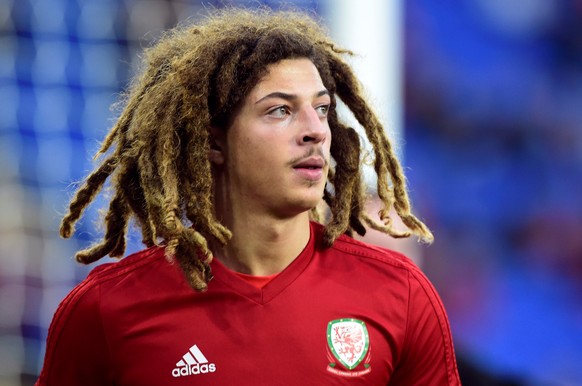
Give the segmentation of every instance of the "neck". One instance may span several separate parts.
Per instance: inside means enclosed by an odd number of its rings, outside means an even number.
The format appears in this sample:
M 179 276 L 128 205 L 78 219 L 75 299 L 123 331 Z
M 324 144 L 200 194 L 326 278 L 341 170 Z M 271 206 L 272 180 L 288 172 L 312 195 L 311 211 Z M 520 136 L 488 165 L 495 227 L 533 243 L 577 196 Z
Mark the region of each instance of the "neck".
M 241 273 L 259 276 L 265 276 L 279 273 L 289 265 L 301 252 L 307 244 L 310 236 L 309 217 L 307 212 L 285 220 L 269 218 L 262 216 L 250 216 L 243 218 L 233 218 L 227 225 L 232 232 L 233 236 L 226 246 L 214 251 L 217 258 L 228 268 Z
M 237 272 L 259 276 L 273 275 L 282 271 L 298 256 L 307 244 L 310 236 L 309 215 L 307 211 L 288 216 L 275 215 L 259 205 L 252 205 L 253 201 L 247 201 L 243 203 L 239 200 L 233 200 L 231 196 L 231 190 L 220 189 L 218 184 L 215 193 L 215 209 L 217 217 L 222 223 L 232 231 L 232 237 L 226 246 L 212 245 L 212 249 L 215 256 L 227 267 Z

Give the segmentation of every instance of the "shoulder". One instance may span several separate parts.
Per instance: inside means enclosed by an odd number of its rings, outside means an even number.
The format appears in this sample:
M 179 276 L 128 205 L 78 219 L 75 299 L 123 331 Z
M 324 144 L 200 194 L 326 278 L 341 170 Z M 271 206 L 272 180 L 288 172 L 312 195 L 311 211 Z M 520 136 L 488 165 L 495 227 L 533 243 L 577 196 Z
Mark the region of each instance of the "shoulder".
M 123 276 L 130 272 L 138 270 L 148 270 L 153 265 L 157 264 L 164 259 L 164 248 L 157 246 L 155 246 L 132 254 L 118 261 L 100 265 L 94 268 L 89 274 L 85 280 L 90 281 L 101 282 L 111 280 L 117 277 Z
M 164 257 L 164 249 L 160 247 L 153 247 L 128 256 L 117 262 L 104 264 L 96 267 L 90 272 L 88 276 L 75 287 L 69 293 L 60 303 L 55 313 L 51 327 L 54 336 L 59 336 L 61 330 L 75 325 L 79 327 L 98 324 L 104 310 L 110 308 L 105 306 L 104 301 L 108 304 L 116 302 L 132 303 L 134 299 L 138 299 L 146 292 L 151 290 L 149 286 L 155 277 L 166 277 L 170 275 L 179 275 L 180 271 L 176 264 L 171 263 Z
M 354 283 L 358 288 L 364 288 L 381 296 L 384 294 L 389 297 L 394 296 L 409 299 L 413 287 L 423 287 L 428 294 L 433 291 L 431 284 L 416 264 L 409 258 L 400 252 L 365 243 L 354 239 L 346 235 L 341 235 L 328 249 L 320 245 L 316 247 L 314 266 L 318 268 L 319 275 L 329 280 Z M 320 235 L 323 230 L 322 226 L 315 224 L 314 228 L 316 236 Z
M 328 253 L 332 254 L 334 257 L 340 257 L 347 260 L 351 263 L 360 262 L 382 268 L 387 270 L 407 272 L 412 271 L 421 273 L 417 265 L 409 258 L 405 255 L 399 252 L 363 242 L 346 235 L 341 235 L 329 249 Z M 321 224 L 313 223 L 313 228 L 315 233 L 319 238 L 322 233 L 324 228 Z
M 370 259 L 379 263 L 393 268 L 406 270 L 414 268 L 418 268 L 412 260 L 405 255 L 397 251 L 366 243 L 355 239 L 346 235 L 341 235 L 336 241 L 332 247 L 337 250 L 363 259 Z
M 143 283 L 143 285 L 147 285 L 149 279 L 158 275 L 162 275 L 169 271 L 178 271 L 178 267 L 167 260 L 164 255 L 164 248 L 155 246 L 141 251 L 128 256 L 116 262 L 106 263 L 98 266 L 93 269 L 84 280 L 79 283 L 64 299 L 61 303 L 58 311 L 63 312 L 69 311 L 79 306 L 80 304 L 86 307 L 96 306 L 102 297 L 103 292 L 110 290 L 115 288 L 117 293 L 127 296 L 130 292 L 123 291 L 136 283 Z
M 151 248 L 127 257 L 118 262 L 105 264 L 98 266 L 61 301 L 55 313 L 49 329 L 45 360 L 39 384 L 89 384 L 87 379 L 91 379 L 94 384 L 108 384 L 110 364 L 107 334 L 103 319 L 103 299 L 111 299 L 128 298 L 134 296 L 128 291 L 118 291 L 121 296 L 103 297 L 103 286 L 120 284 L 127 276 L 140 276 L 164 260 L 163 248 Z M 134 271 L 138 275 L 131 275 Z
M 388 276 L 392 279 L 399 278 L 407 288 L 412 301 L 416 300 L 420 297 L 426 299 L 435 309 L 436 313 L 441 313 L 442 305 L 440 298 L 435 288 L 426 275 L 416 263 L 405 255 L 396 251 L 365 243 L 354 239 L 345 235 L 343 235 L 336 240 L 332 248 L 336 251 L 349 255 L 354 259 L 358 260 L 360 266 L 370 266 L 373 270 L 377 270 L 382 273 L 384 277 Z
M 329 249 L 318 248 L 318 260 L 328 272 L 346 272 L 350 279 L 386 290 L 391 293 L 395 291 L 408 298 L 410 307 L 415 303 L 430 304 L 437 314 L 442 314 L 443 307 L 439 296 L 435 288 L 423 271 L 419 268 L 413 260 L 399 252 L 362 242 L 343 234 L 334 243 Z M 324 228 L 319 224 L 314 224 L 315 233 L 320 235 Z

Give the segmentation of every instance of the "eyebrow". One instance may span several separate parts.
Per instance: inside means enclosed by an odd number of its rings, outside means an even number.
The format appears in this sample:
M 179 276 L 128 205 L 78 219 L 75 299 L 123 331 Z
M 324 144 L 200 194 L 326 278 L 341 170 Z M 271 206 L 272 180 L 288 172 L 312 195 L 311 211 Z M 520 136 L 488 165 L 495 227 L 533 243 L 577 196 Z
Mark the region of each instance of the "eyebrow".
M 265 96 L 258 100 L 258 101 L 254 103 L 257 104 L 265 100 L 273 98 L 278 98 L 283 99 L 289 101 L 293 101 L 299 98 L 298 97 L 298 96 L 294 94 L 290 94 L 282 92 L 274 92 Z M 315 95 L 316 98 L 326 95 L 330 95 L 329 91 L 325 89 L 318 92 Z

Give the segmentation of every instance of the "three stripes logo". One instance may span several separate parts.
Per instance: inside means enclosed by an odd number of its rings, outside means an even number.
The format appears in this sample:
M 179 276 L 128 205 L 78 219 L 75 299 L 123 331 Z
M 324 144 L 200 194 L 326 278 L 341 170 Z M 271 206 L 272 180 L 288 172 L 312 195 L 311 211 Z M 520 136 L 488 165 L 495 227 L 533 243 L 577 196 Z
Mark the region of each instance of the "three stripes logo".
M 180 361 L 176 363 L 176 367 L 172 371 L 172 376 L 177 377 L 195 375 L 216 372 L 216 365 L 213 363 L 209 363 L 207 359 L 196 345 L 193 345 Z

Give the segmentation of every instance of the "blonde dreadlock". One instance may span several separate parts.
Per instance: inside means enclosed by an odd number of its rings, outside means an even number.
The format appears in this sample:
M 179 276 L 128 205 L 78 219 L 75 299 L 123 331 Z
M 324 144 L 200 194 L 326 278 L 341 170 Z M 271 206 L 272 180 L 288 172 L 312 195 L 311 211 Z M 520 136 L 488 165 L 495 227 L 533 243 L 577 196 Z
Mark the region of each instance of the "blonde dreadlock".
M 111 175 L 114 194 L 105 218 L 106 233 L 102 242 L 77 253 L 76 259 L 87 265 L 107 255 L 120 258 L 125 253 L 125 240 L 130 217 L 137 219 L 145 246 L 153 246 L 160 240 L 166 241 L 166 255 L 177 260 L 193 288 L 204 291 L 211 276 L 209 265 L 212 255 L 207 243 L 212 240 L 225 245 L 231 236 L 230 231 L 217 220 L 213 211 L 213 183 L 209 158 L 211 127 L 227 130 L 231 114 L 266 72 L 268 65 L 289 58 L 308 58 L 315 64 L 326 87 L 332 95 L 332 107 L 337 96 L 344 102 L 364 129 L 375 154 L 374 169 L 378 176 L 377 191 L 384 208 L 379 213 L 382 223 L 375 222 L 364 211 L 366 196 L 362 181 L 359 137 L 355 130 L 340 122 L 333 108 L 328 117 L 332 135 L 331 154 L 336 164 L 328 179 L 334 190 L 326 189 L 323 197 L 329 208 L 330 220 L 325 226 L 324 243 L 329 247 L 342 233 L 366 234 L 366 225 L 395 237 L 407 237 L 413 233 L 429 243 L 433 237 L 425 225 L 411 214 L 404 176 L 381 124 L 363 97 L 359 84 L 350 68 L 340 57 L 352 53 L 337 47 L 315 21 L 303 14 L 295 12 L 275 12 L 264 9 L 253 11 L 228 9 L 214 12 L 202 24 L 172 30 L 145 53 L 143 72 L 134 82 L 126 97 L 126 104 L 118 120 L 105 139 L 96 156 L 106 154 L 110 148 L 115 148 L 78 189 L 61 224 L 60 234 L 67 239 L 74 233 L 74 225 Z M 392 207 L 410 231 L 401 233 L 392 228 L 389 213 Z

